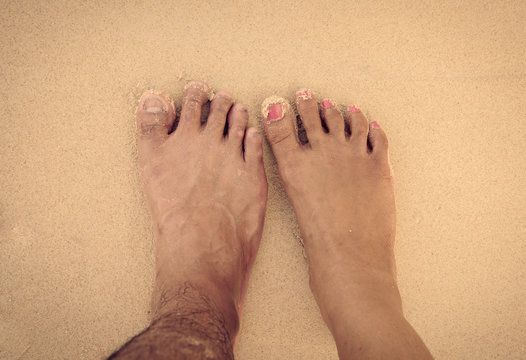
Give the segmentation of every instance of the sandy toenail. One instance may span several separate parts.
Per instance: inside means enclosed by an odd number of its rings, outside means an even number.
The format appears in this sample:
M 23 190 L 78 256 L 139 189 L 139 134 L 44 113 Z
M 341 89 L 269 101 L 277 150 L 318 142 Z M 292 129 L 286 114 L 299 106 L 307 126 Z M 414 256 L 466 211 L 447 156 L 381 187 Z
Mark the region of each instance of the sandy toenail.
M 308 100 L 312 98 L 313 96 L 312 91 L 309 89 L 301 89 L 303 90 L 299 90 L 296 94 L 297 98 L 303 100 Z
M 143 110 L 149 113 L 158 114 L 158 113 L 167 112 L 168 108 L 166 103 L 162 100 L 158 95 L 152 94 L 150 96 L 145 99 L 144 100 L 143 106 Z
M 373 128 L 378 129 L 380 128 L 380 125 L 375 121 L 374 120 L 371 124 Z
M 168 96 L 159 91 L 152 90 L 148 90 L 143 93 L 139 100 L 137 108 L 136 113 L 140 111 L 148 113 L 156 114 L 165 113 L 175 108 L 173 100 Z
M 262 107 L 262 113 L 263 117 L 269 121 L 269 122 L 281 120 L 285 116 L 286 112 L 286 104 L 287 104 L 286 100 L 280 97 L 275 96 L 271 96 L 264 101 Z
M 357 113 L 361 111 L 356 107 L 357 106 L 352 105 L 348 107 L 348 111 L 352 113 Z
M 205 93 L 207 93 L 207 96 L 209 101 L 213 100 L 214 96 L 215 95 L 213 91 L 209 86 L 204 83 L 197 81 L 190 81 L 185 85 L 184 90 L 185 91 L 190 88 L 194 88 L 199 89 Z

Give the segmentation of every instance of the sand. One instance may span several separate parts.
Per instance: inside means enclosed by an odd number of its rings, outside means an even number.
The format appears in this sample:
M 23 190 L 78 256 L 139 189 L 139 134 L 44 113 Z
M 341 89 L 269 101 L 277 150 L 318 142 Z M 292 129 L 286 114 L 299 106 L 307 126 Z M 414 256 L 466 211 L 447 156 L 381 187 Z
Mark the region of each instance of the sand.
M 305 1 L 203 2 L 196 1 L 148 2 L 2 1 L 0 15 L 0 359 L 97 359 L 105 356 L 147 325 L 153 271 L 152 232 L 137 173 L 133 114 L 140 92 L 151 87 L 171 94 L 178 105 L 187 79 L 206 80 L 214 90 L 226 89 L 248 106 L 252 125 L 260 126 L 260 103 L 272 94 L 291 99 L 297 89 L 308 87 L 340 104 L 356 104 L 387 131 L 396 182 L 398 218 L 396 253 L 405 313 L 437 359 L 518 359 L 526 357 L 525 259 L 526 221 L 526 99 L 526 1 L 366 1 L 345 2 Z M 337 359 L 337 352 L 308 288 L 307 268 L 297 237 L 295 217 L 281 185 L 273 155 L 265 143 L 265 160 L 269 186 L 269 201 L 263 238 L 248 290 L 240 339 L 235 353 L 239 359 Z

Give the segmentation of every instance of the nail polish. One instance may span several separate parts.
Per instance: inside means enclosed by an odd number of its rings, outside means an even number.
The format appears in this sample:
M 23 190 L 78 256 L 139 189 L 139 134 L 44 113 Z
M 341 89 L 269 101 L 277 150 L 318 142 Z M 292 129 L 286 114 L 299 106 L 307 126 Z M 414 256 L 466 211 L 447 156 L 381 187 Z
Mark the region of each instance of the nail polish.
M 304 100 L 308 100 L 312 98 L 312 93 L 310 89 L 305 89 L 301 90 L 296 93 L 296 97 L 299 99 Z
M 276 103 L 278 104 L 273 104 L 269 106 L 268 111 L 267 119 L 270 121 L 276 121 L 282 119 L 283 115 L 283 109 L 282 104 Z
M 353 105 L 352 105 L 348 107 L 348 111 L 352 113 L 357 113 L 361 111 L 356 107 Z
M 143 106 L 143 110 L 146 112 L 156 114 L 167 111 L 166 107 L 163 101 L 157 96 L 152 94 L 144 100 Z
M 380 125 L 375 121 L 374 120 L 371 124 L 373 128 L 378 129 L 380 128 Z
M 329 99 L 324 99 L 321 104 L 323 105 L 321 106 L 325 108 L 329 108 L 333 107 L 333 104 L 331 100 Z

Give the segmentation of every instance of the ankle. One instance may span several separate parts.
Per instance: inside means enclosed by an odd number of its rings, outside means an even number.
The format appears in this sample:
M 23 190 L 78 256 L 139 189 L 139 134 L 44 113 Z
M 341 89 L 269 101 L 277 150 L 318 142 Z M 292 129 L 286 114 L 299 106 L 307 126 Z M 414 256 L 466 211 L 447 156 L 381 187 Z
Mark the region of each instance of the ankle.
M 234 298 L 226 292 L 214 285 L 198 281 L 187 281 L 176 285 L 172 284 L 169 289 L 161 284 L 157 283 L 153 292 L 152 309 L 152 322 L 162 318 L 177 318 L 186 319 L 190 322 L 198 322 L 208 323 L 218 329 L 223 328 L 227 335 L 230 341 L 234 340 L 239 330 L 239 316 Z
M 389 271 L 370 269 L 354 269 L 349 266 L 336 266 L 320 272 L 310 271 L 310 286 L 324 319 L 331 330 L 334 328 L 334 324 L 340 322 L 342 317 L 349 318 L 357 317 L 362 318 L 366 314 L 390 313 L 402 315 L 402 303 L 395 276 Z
M 396 266 L 393 259 L 387 256 L 382 259 L 377 258 L 373 261 L 368 261 L 357 256 L 350 258 L 340 254 L 332 256 L 311 251 L 306 251 L 309 265 L 310 284 L 312 291 L 334 289 L 351 288 L 356 290 L 361 289 L 365 286 L 377 289 L 391 289 L 397 287 L 396 270 Z
M 362 332 L 370 324 L 377 324 L 378 329 L 382 323 L 386 321 L 393 323 L 400 321 L 404 318 L 400 296 L 397 288 L 389 289 L 376 289 L 356 290 L 352 295 L 348 294 L 340 294 L 340 299 L 336 299 L 332 302 L 326 302 L 320 309 L 323 318 L 332 334 L 335 338 L 346 337 L 352 332 Z

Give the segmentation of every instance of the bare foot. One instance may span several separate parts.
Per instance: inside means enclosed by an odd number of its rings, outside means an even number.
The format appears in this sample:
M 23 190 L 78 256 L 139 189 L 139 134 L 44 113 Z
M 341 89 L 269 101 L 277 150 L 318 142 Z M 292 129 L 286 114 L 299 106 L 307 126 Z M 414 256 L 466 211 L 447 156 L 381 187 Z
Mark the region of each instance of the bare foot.
M 214 314 L 225 327 L 230 340 L 234 339 L 238 331 L 240 314 L 250 270 L 255 258 L 261 237 L 267 196 L 267 185 L 262 159 L 262 138 L 254 127 L 246 129 L 248 118 L 246 107 L 237 104 L 227 92 L 219 92 L 213 97 L 207 122 L 202 125 L 200 121 L 202 107 L 209 99 L 210 90 L 205 83 L 191 82 L 185 89 L 180 119 L 176 130 L 170 134 L 175 120 L 175 108 L 164 95 L 147 92 L 141 98 L 137 113 L 139 163 L 145 192 L 151 213 L 156 239 L 156 279 L 152 302 L 154 319 L 161 318 L 167 314 L 198 314 L 212 306 Z M 228 130 L 224 136 L 225 123 Z
M 263 105 L 264 128 L 277 160 L 281 178 L 295 211 L 302 234 L 309 266 L 311 288 L 319 306 L 323 317 L 334 336 L 341 357 L 392 358 L 429 355 L 418 336 L 403 317 L 401 301 L 397 286 L 393 247 L 395 238 L 395 208 L 393 178 L 388 158 L 388 143 L 386 135 L 377 123 L 368 124 L 364 114 L 351 105 L 343 116 L 329 99 L 322 100 L 321 112 L 311 91 L 303 90 L 297 93 L 297 107 L 308 138 L 308 144 L 303 144 L 298 140 L 295 115 L 286 100 L 276 97 L 268 98 Z M 350 136 L 345 130 L 345 123 L 349 124 Z

